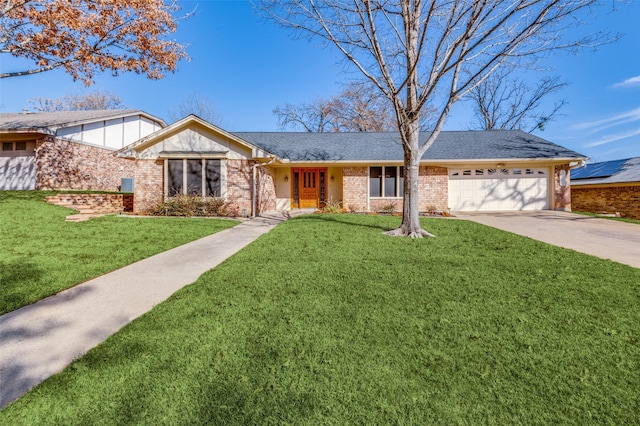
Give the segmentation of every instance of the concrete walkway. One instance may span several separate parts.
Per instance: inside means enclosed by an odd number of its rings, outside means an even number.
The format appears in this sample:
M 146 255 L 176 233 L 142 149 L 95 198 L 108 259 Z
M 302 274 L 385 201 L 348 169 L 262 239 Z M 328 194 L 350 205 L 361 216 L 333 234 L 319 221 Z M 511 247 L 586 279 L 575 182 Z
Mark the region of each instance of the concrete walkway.
M 640 268 L 640 225 L 558 211 L 537 211 L 533 212 L 461 213 L 455 213 L 458 218 L 472 221 L 517 234 L 558 246 L 622 263 L 633 267 Z
M 68 365 L 124 326 L 162 302 L 179 289 L 197 280 L 200 275 L 214 267 L 290 216 L 282 213 L 274 213 L 246 221 L 234 227 L 148 258 L 86 282 L 30 305 L 4 315 L 0 317 L 0 408 L 4 407 L 47 378 L 61 371 Z M 302 210 L 291 215 L 306 213 Z

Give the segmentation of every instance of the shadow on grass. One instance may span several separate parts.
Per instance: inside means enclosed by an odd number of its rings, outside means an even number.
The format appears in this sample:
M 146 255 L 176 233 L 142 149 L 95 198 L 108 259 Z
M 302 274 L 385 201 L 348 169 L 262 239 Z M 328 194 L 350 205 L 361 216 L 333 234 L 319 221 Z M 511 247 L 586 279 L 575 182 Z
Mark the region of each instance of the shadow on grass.
M 0 314 L 6 313 L 25 305 L 24 301 L 28 288 L 25 288 L 25 283 L 31 283 L 39 280 L 44 276 L 42 271 L 34 262 L 16 261 L 8 262 L 0 261 L 0 281 L 1 285 L 0 292 L 0 302 L 2 306 L 0 309 Z
M 376 229 L 384 232 L 400 227 L 401 217 L 389 216 L 361 215 L 355 214 L 311 214 L 297 217 L 291 220 L 296 221 L 325 222 L 338 223 L 348 225 Z M 370 221 L 363 223 L 362 218 L 370 218 Z

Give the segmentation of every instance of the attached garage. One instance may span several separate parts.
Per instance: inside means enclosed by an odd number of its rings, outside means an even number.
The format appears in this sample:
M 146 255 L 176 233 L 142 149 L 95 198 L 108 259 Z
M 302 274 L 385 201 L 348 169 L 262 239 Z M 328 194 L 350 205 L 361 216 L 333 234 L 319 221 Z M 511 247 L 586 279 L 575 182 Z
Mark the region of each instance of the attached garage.
M 34 190 L 36 186 L 35 141 L 19 141 L 2 141 L 2 149 L 0 152 L 0 190 Z
M 468 168 L 464 169 L 449 169 L 449 206 L 452 211 L 503 211 L 526 210 L 544 210 L 549 208 L 549 170 L 545 168 Z
M 0 156 L 0 190 L 31 190 L 35 189 L 36 177 L 35 156 L 15 157 L 4 157 Z

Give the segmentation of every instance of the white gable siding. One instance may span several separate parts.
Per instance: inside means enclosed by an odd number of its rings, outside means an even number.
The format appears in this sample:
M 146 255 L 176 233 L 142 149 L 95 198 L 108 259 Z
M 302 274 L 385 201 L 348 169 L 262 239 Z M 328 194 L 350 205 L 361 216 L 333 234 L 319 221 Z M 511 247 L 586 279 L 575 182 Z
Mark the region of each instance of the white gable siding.
M 83 126 L 82 133 L 82 140 L 92 144 L 104 146 L 105 144 L 105 126 L 103 121 L 100 122 L 88 123 Z
M 117 148 L 119 143 L 121 143 L 123 135 L 122 118 L 115 119 L 106 121 L 104 129 L 105 129 L 105 140 L 107 146 L 113 148 Z
M 59 129 L 56 135 L 75 141 L 100 146 L 113 149 L 119 149 L 136 141 L 162 128 L 159 124 L 139 115 L 135 115 L 121 118 L 91 122 Z
M 250 148 L 232 141 L 218 134 L 196 125 L 193 125 L 188 128 L 183 129 L 176 133 L 168 135 L 165 139 L 140 151 L 139 158 L 148 159 L 154 159 L 159 157 L 161 152 L 167 153 L 176 152 L 187 152 L 195 154 L 201 153 L 205 156 L 209 156 L 213 153 L 219 153 L 213 156 L 222 158 L 233 159 L 252 159 L 252 153 Z

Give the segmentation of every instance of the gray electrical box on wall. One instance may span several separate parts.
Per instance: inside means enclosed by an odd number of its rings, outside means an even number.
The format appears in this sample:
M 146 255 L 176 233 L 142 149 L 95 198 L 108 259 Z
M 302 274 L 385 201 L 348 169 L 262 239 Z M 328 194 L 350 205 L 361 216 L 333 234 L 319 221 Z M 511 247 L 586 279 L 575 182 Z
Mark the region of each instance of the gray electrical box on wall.
M 121 192 L 128 193 L 133 193 L 134 191 L 134 178 L 122 178 L 121 181 Z

